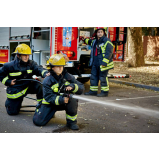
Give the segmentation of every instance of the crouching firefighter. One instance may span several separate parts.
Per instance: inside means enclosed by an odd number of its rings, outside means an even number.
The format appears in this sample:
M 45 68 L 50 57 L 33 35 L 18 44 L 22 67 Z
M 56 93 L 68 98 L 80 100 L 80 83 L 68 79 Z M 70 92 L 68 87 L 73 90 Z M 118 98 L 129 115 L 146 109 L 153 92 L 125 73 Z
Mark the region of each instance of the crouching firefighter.
M 76 99 L 70 99 L 69 97 L 65 97 L 59 92 L 66 90 L 70 92 L 71 93 L 79 94 L 79 95 L 83 93 L 84 88 L 83 84 L 76 80 L 74 76 L 68 73 L 64 67 L 66 63 L 64 54 L 55 54 L 50 57 L 50 58 L 47 65 L 47 69 L 49 70 L 50 74 L 50 76 L 46 77 L 43 82 L 43 98 L 42 105 L 38 108 L 37 108 L 33 117 L 33 123 L 38 126 L 43 126 L 47 124 L 54 115 L 56 111 L 58 111 L 65 110 L 66 114 L 67 127 L 73 130 L 78 130 L 79 128 L 77 124 L 77 118 L 78 100 Z
M 93 37 L 95 37 L 95 39 L 88 39 L 84 37 L 84 42 L 92 47 L 91 52 L 90 62 L 89 66 L 91 66 L 92 67 L 91 72 L 90 83 L 91 83 L 90 87 L 90 91 L 85 93 L 85 95 L 96 95 L 99 97 L 104 97 L 108 96 L 109 89 L 108 76 L 107 78 L 108 72 L 109 70 L 114 68 L 113 59 L 113 45 L 110 40 L 110 39 L 106 37 L 105 28 L 103 27 L 96 27 L 95 33 L 94 33 Z M 98 83 L 100 79 L 101 85 L 101 93 L 97 95 L 98 89 Z
M 43 96 L 42 87 L 39 83 L 30 81 L 25 79 L 32 79 L 32 76 L 35 75 L 44 77 L 47 75 L 49 75 L 48 71 L 38 66 L 36 62 L 29 60 L 29 55 L 32 55 L 31 50 L 29 46 L 25 44 L 21 44 L 16 47 L 16 48 L 15 52 L 11 54 L 16 54 L 15 60 L 12 61 L 4 64 L 4 66 L 0 68 L 0 80 L 3 84 L 7 86 L 7 91 L 6 89 L 7 95 L 7 99 L 5 103 L 6 109 L 8 114 L 11 115 L 16 115 L 19 113 L 24 96 L 28 94 L 36 94 L 37 98 L 38 104 L 42 101 Z M 20 81 L 20 79 L 23 79 L 23 81 Z

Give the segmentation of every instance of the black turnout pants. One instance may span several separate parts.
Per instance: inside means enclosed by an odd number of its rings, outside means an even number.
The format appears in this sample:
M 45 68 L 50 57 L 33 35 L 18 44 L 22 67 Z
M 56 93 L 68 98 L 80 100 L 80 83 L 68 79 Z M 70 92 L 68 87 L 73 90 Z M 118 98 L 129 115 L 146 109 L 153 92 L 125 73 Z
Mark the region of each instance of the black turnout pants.
M 37 82 L 31 82 L 28 87 L 28 89 L 25 95 L 22 96 L 18 98 L 14 99 L 7 98 L 6 102 L 5 103 L 6 109 L 8 114 L 11 115 L 17 115 L 19 113 L 22 103 L 24 97 L 28 94 L 36 94 L 37 100 L 43 99 L 43 95 L 42 88 L 41 84 Z
M 66 117 L 67 123 L 77 123 L 77 117 L 76 119 L 77 114 L 78 102 L 79 101 L 75 99 L 71 99 L 68 104 L 60 105 L 44 104 L 43 103 L 39 109 L 36 109 L 35 113 L 33 117 L 33 123 L 38 126 L 43 126 L 47 124 L 54 115 L 56 111 L 60 111 L 65 110 L 66 112 Z M 72 118 L 73 117 L 72 121 L 70 118 Z

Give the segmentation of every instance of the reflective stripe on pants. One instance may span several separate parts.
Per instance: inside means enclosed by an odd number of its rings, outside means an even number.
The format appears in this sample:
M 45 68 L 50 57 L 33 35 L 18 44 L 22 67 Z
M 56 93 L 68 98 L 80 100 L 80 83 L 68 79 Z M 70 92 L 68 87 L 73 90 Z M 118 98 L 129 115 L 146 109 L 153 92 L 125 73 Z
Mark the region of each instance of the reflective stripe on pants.
M 108 76 L 108 70 L 102 72 L 100 69 L 100 67 L 96 65 L 93 65 L 92 67 L 90 81 L 91 85 L 90 86 L 90 91 L 94 91 L 97 92 L 98 90 L 98 83 L 100 79 L 101 88 L 101 92 L 108 92 L 109 90 L 109 86 L 108 79 L 107 74 Z

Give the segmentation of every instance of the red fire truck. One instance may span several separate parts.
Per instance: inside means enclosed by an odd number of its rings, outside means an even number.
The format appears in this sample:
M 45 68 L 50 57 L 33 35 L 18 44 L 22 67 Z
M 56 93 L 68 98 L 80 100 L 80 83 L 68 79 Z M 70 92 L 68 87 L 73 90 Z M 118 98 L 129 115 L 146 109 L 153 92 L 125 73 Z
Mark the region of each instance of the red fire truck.
M 57 53 L 62 53 L 67 55 L 70 61 L 67 63 L 66 67 L 68 71 L 81 81 L 85 82 L 89 80 L 91 69 L 88 65 L 90 57 L 91 47 L 85 44 L 81 41 L 82 36 L 91 37 L 94 32 L 95 27 L 0 27 L 0 65 L 13 59 L 11 55 L 17 45 L 21 43 L 26 43 L 31 47 L 33 55 L 29 58 L 37 62 L 40 66 L 41 65 L 45 67 L 46 62 L 51 55 Z M 127 27 L 107 27 L 106 31 L 107 37 L 109 37 L 114 45 L 113 58 L 114 62 L 125 61 L 127 32 Z M 112 78 L 119 77 L 117 76 L 126 78 L 129 75 L 121 74 L 117 75 L 109 73 L 108 77 Z
M 8 50 L 4 49 L 1 49 L 0 52 L 0 63 L 3 64 L 7 62 L 8 62 L 9 57 L 7 56 L 9 55 Z
M 88 66 L 90 55 L 91 47 L 85 44 L 81 41 L 82 36 L 91 37 L 94 32 L 94 27 L 54 27 L 56 28 L 51 28 L 50 51 L 50 55 L 51 55 L 55 53 L 60 52 L 67 55 L 69 57 L 70 61 L 66 66 L 69 72 L 76 76 L 80 80 L 86 81 L 89 79 L 91 70 Z M 127 28 L 125 27 L 109 27 L 106 31 L 107 35 L 111 40 L 114 45 L 113 58 L 114 61 L 124 61 L 125 59 L 125 52 L 127 33 Z M 128 77 L 128 75 L 117 75 L 109 74 L 110 77 L 120 76 L 123 77 Z

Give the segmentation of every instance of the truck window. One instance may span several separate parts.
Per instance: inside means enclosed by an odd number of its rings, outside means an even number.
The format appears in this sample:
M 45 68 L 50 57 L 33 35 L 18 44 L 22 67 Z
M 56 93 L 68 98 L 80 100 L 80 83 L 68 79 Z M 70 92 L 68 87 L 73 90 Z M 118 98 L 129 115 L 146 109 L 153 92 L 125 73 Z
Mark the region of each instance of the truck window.
M 33 39 L 49 40 L 50 36 L 50 27 L 34 27 L 33 30 Z

